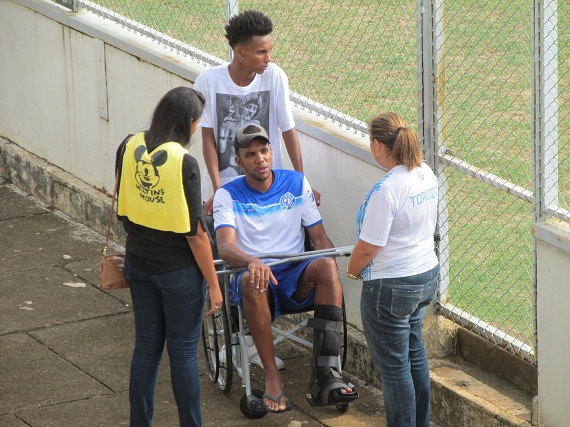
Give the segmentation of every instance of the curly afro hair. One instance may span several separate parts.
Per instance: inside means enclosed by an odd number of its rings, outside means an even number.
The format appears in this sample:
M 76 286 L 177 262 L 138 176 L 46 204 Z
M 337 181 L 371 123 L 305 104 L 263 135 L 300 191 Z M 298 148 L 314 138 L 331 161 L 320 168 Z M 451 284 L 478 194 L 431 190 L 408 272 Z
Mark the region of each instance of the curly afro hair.
M 227 25 L 225 27 L 226 34 L 225 35 L 231 48 L 233 48 L 239 44 L 249 44 L 251 41 L 253 36 L 265 36 L 271 33 L 273 29 L 273 24 L 269 17 L 258 11 L 252 10 L 248 10 L 230 18 Z

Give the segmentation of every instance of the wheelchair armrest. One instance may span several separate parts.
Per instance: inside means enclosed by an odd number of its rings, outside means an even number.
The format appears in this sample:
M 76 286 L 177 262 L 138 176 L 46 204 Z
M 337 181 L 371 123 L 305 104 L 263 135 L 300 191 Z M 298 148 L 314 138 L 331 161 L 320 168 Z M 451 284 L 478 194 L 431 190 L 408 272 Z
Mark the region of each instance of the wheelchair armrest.
M 258 258 L 262 258 L 275 259 L 276 261 L 270 262 L 266 265 L 273 266 L 289 262 L 293 262 L 300 261 L 317 256 L 329 256 L 333 257 L 350 256 L 354 247 L 355 246 L 346 246 L 344 247 L 338 247 L 326 249 L 309 251 L 291 254 L 267 254 L 259 255 Z M 223 264 L 226 268 L 217 272 L 218 275 L 233 274 L 242 270 L 243 270 L 243 267 L 232 268 L 222 260 L 215 260 L 213 264 L 218 265 Z

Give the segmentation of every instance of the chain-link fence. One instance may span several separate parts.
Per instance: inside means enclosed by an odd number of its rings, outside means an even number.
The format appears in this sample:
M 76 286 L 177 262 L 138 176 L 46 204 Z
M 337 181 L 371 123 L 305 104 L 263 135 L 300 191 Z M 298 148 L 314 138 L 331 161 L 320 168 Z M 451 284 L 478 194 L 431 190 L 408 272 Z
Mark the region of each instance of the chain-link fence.
M 503 2 L 481 1 L 474 8 L 472 2 L 434 2 L 436 23 L 434 27 L 435 38 L 444 40 L 435 44 L 435 71 L 439 78 L 436 87 L 437 138 L 442 186 L 446 191 L 447 210 L 441 218 L 447 222 L 440 224 L 447 232 L 443 236 L 441 261 L 448 267 L 442 311 L 452 319 L 534 362 L 535 318 L 534 252 L 531 227 L 533 222 L 532 197 L 533 164 L 532 153 L 532 110 L 533 106 L 532 81 L 533 58 L 532 45 L 532 4 L 524 1 Z
M 288 75 L 293 102 L 343 125 L 366 132 L 366 121 L 379 110 L 396 110 L 413 122 L 417 114 L 416 19 L 415 3 L 395 0 L 385 1 L 379 8 L 377 0 L 355 2 L 325 1 L 310 4 L 298 0 L 285 4 L 279 1 L 256 0 L 239 2 L 239 10 L 258 9 L 270 16 L 274 24 L 272 60 L 282 67 Z M 217 64 L 228 59 L 228 49 L 223 29 L 227 18 L 237 8 L 237 2 L 229 0 L 164 1 L 160 0 L 99 0 L 95 2 L 76 0 L 78 6 L 119 22 L 131 29 L 155 39 L 166 47 L 194 56 L 208 64 Z
M 568 52 L 566 10 L 568 6 L 551 2 L 478 2 L 477 8 L 466 2 L 435 2 L 435 39 L 445 39 L 435 43 L 434 67 L 437 84 L 435 88 L 436 138 L 442 183 L 447 195 L 442 227 L 445 231 L 441 250 L 443 263 L 448 267 L 445 291 L 442 300 L 442 313 L 531 362 L 536 363 L 535 316 L 535 254 L 532 237 L 532 223 L 551 214 L 568 222 L 568 189 L 569 171 L 568 110 L 564 100 L 568 96 L 562 88 L 568 86 L 567 56 Z
M 387 0 L 364 0 L 349 2 L 335 0 L 301 1 L 254 0 L 240 2 L 239 10 L 258 9 L 269 15 L 275 24 L 272 59 L 289 74 L 292 101 L 344 126 L 366 133 L 365 121 L 380 111 L 395 110 L 413 123 L 416 117 L 418 130 L 427 147 L 427 158 L 439 171 L 443 196 L 440 211 L 440 259 L 443 267 L 440 312 L 535 364 L 535 255 L 531 230 L 534 221 L 548 214 L 569 221 L 570 195 L 569 116 L 569 74 L 568 4 L 549 1 L 514 0 L 510 2 L 421 0 L 413 1 Z M 214 66 L 229 58 L 223 30 L 227 17 L 238 10 L 237 0 L 99 0 L 95 3 L 77 0 L 77 4 L 156 40 L 166 47 Z

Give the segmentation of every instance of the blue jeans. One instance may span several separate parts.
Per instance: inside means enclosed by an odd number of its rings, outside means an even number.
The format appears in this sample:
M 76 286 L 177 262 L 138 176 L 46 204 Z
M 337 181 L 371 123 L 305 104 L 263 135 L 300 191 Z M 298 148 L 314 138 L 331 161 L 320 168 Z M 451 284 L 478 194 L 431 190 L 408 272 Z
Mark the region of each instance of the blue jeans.
M 430 382 L 428 361 L 422 337 L 422 320 L 424 316 L 424 307 L 430 304 L 436 294 L 439 272 L 439 265 L 433 269 L 417 275 L 399 278 L 379 279 L 364 282 L 361 297 L 361 313 L 364 332 L 375 368 L 380 373 L 388 427 L 430 427 Z
M 151 427 L 154 407 L 154 396 L 159 366 L 162 358 L 165 340 L 170 362 L 172 387 L 178 409 L 180 426 L 202 426 L 198 358 L 198 349 L 202 326 L 206 285 L 198 267 L 186 268 L 158 275 L 146 273 L 135 268 L 128 263 L 128 254 L 125 261 L 125 272 L 130 286 L 135 322 L 135 342 L 131 365 L 129 390 L 131 427 Z

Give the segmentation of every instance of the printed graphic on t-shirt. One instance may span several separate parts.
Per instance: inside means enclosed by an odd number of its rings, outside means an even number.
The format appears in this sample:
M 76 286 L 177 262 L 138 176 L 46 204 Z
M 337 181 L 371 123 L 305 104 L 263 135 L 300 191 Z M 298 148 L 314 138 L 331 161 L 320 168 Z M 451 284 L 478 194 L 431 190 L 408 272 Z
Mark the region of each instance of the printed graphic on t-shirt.
M 238 167 L 235 161 L 235 152 L 233 144 L 238 129 L 248 124 L 255 124 L 263 126 L 267 131 L 269 127 L 269 113 L 270 91 L 263 91 L 242 95 L 216 94 L 216 109 L 218 128 L 217 148 L 218 152 L 218 164 L 220 172 L 220 177 L 228 177 L 232 176 L 243 175 L 243 171 Z

